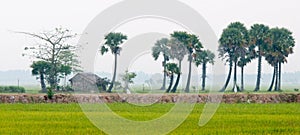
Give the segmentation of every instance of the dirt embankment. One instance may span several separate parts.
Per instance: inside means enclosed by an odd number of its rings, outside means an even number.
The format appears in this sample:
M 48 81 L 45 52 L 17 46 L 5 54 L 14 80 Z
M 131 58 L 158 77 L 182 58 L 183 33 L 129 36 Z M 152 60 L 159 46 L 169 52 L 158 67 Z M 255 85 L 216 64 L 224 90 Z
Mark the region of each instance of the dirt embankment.
M 129 94 L 131 95 L 105 94 L 92 95 L 84 94 L 56 94 L 52 99 L 48 99 L 46 95 L 19 94 L 5 95 L 0 95 L 0 103 L 115 103 L 119 102 L 121 103 L 125 102 L 136 103 L 178 103 L 176 102 L 195 103 L 217 102 L 221 100 L 222 103 L 300 103 L 300 93 L 290 94 L 284 94 L 228 94 L 220 95 L 214 94 L 216 95 L 200 94 L 186 94 L 182 95 L 176 94 Z

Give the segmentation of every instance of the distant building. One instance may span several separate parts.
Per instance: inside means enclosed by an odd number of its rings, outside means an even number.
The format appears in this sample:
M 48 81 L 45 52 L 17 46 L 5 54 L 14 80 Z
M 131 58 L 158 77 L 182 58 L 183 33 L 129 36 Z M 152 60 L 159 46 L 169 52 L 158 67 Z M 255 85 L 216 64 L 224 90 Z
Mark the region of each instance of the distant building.
M 100 77 L 95 74 L 91 73 L 79 73 L 75 75 L 75 76 L 70 79 L 69 80 L 74 91 L 80 93 L 94 93 L 98 92 L 98 88 L 96 83 L 98 79 L 102 79 Z

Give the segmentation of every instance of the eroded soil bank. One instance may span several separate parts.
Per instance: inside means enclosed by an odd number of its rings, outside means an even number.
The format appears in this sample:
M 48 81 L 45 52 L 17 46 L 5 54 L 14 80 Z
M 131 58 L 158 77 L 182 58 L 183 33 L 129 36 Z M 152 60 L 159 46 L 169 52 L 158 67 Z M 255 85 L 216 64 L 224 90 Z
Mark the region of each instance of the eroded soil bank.
M 182 95 L 176 94 L 129 94 L 131 95 L 123 94 L 96 94 L 92 95 L 88 94 L 56 94 L 52 99 L 48 99 L 46 95 L 42 94 L 4 94 L 0 95 L 0 103 L 114 103 L 118 102 L 123 103 L 121 102 L 140 103 L 175 103 L 179 102 L 192 103 L 196 103 L 217 102 L 221 100 L 222 103 L 300 103 L 300 93 L 296 93 L 292 94 L 283 93 L 281 94 L 226 94 L 222 95 L 214 94 L 210 95 L 206 94 L 186 94 Z

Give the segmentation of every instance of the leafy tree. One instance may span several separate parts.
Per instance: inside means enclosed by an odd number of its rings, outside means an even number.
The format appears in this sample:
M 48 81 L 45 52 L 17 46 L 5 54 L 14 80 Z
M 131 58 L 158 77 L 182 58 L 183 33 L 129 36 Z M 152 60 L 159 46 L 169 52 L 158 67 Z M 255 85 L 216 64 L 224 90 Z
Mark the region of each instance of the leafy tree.
M 196 51 L 194 59 L 194 61 L 197 67 L 202 64 L 202 89 L 203 91 L 205 90 L 206 76 L 207 78 L 206 73 L 207 65 L 208 63 L 213 64 L 214 64 L 214 62 L 215 54 L 209 50 L 205 50 L 203 51 Z
M 163 60 L 162 65 L 164 69 L 165 72 L 166 68 L 166 64 L 169 60 L 169 47 L 168 49 L 167 45 L 169 41 L 169 39 L 165 38 L 163 38 L 157 41 L 152 49 L 152 55 L 155 60 L 157 60 L 161 54 L 163 56 Z M 166 88 L 166 77 L 167 75 L 164 71 L 163 83 L 161 89 L 161 90 L 165 90 Z
M 170 79 L 170 83 L 168 89 L 167 88 L 166 93 L 169 93 L 171 90 L 173 84 L 174 74 L 174 73 L 176 74 L 180 74 L 179 68 L 178 68 L 177 64 L 173 63 L 167 63 L 166 66 L 166 71 L 164 71 L 168 74 L 167 75 Z
M 110 80 L 106 78 L 98 78 L 96 84 L 100 90 L 106 91 L 107 90 L 107 86 L 110 84 Z
M 47 92 L 45 81 L 46 76 L 49 71 L 51 68 L 51 64 L 47 62 L 43 61 L 35 61 L 37 62 L 32 62 L 34 63 L 30 66 L 32 69 L 32 75 L 36 76 L 40 76 L 36 78 L 40 80 L 41 88 L 42 92 L 45 93 Z
M 62 51 L 60 57 L 61 61 L 61 65 L 60 72 L 62 74 L 62 78 L 64 78 L 64 86 L 66 86 L 67 80 L 67 75 L 71 74 L 72 72 L 75 73 L 82 72 L 80 65 L 79 65 L 80 63 L 77 58 L 78 56 L 73 52 L 76 50 L 64 50 L 66 51 Z
M 270 43 L 267 48 L 267 53 L 265 54 L 265 58 L 270 65 L 274 67 L 274 71 L 271 86 L 270 84 L 269 91 L 271 91 L 272 90 L 274 82 L 274 78 L 275 80 L 275 86 L 274 90 L 277 91 L 281 90 L 281 64 L 286 63 L 287 61 L 287 57 L 291 54 L 293 53 L 293 48 L 295 45 L 295 40 L 292 35 L 292 32 L 285 28 L 272 28 L 270 31 Z
M 219 57 L 220 57 L 228 63 L 229 63 L 229 71 L 225 84 L 221 90 L 219 91 L 225 91 L 225 90 L 227 87 L 231 77 L 232 67 L 234 63 L 234 83 L 232 91 L 234 91 L 236 88 L 238 92 L 240 89 L 237 84 L 237 68 L 238 62 L 242 55 L 242 53 L 247 42 L 247 40 L 245 40 L 245 35 L 243 32 L 244 30 L 240 28 L 242 24 L 238 23 L 232 23 L 225 29 L 224 29 L 220 39 L 219 38 L 219 42 L 220 44 L 218 49 L 219 53 Z
M 177 74 L 177 78 L 175 83 L 171 91 L 173 93 L 175 93 L 179 84 L 181 73 L 181 68 L 182 60 L 183 60 L 185 56 L 188 52 L 184 44 L 177 39 L 173 38 L 172 37 L 170 41 L 169 41 L 168 45 L 170 49 L 170 55 L 171 59 L 176 59 L 178 61 L 178 65 L 179 71 Z
M 123 49 L 119 46 L 126 40 L 127 40 L 127 36 L 121 33 L 112 33 L 114 32 L 110 33 L 105 36 L 105 40 L 106 40 L 104 44 L 101 48 L 101 54 L 103 55 L 109 51 L 109 48 L 114 57 L 115 57 L 114 68 L 113 76 L 111 84 L 108 90 L 108 92 L 111 92 L 114 85 L 114 83 L 116 78 L 117 62 L 117 56 L 120 55 L 121 49 Z
M 257 76 L 256 85 L 254 91 L 259 91 L 260 89 L 261 74 L 262 64 L 262 58 L 265 53 L 265 50 L 268 45 L 269 33 L 270 30 L 268 26 L 261 24 L 254 24 L 251 28 L 249 32 L 250 42 L 249 41 L 250 45 L 250 59 L 252 59 L 257 58 L 258 60 Z
M 71 39 L 76 37 L 76 34 L 72 34 L 68 29 L 60 28 L 56 28 L 55 30 L 51 31 L 42 32 L 38 34 L 25 32 L 16 32 L 19 33 L 24 34 L 40 40 L 40 42 L 38 42 L 36 46 L 26 47 L 25 46 L 25 51 L 27 51 L 27 53 L 23 54 L 35 59 L 41 60 L 50 63 L 50 69 L 48 74 L 47 79 L 52 89 L 55 89 L 59 82 L 59 78 L 60 68 L 62 64 L 62 56 L 63 52 L 68 51 L 73 52 L 76 48 L 76 47 L 69 44 L 66 42 Z
M 186 92 L 188 93 L 190 90 L 191 72 L 193 57 L 193 52 L 196 50 L 201 50 L 203 48 L 201 43 L 196 35 L 192 34 L 188 34 L 187 32 L 181 31 L 176 31 L 172 33 L 171 36 L 172 37 L 183 43 L 186 47 L 188 52 L 188 57 L 189 65 L 188 78 L 186 86 L 185 91 Z
M 137 75 L 135 74 L 137 73 L 132 72 L 128 72 L 128 70 L 126 70 L 124 74 L 120 76 L 122 76 L 122 81 L 124 82 L 125 86 L 124 85 L 124 90 L 128 90 L 129 88 L 129 84 L 134 83 L 133 80 Z

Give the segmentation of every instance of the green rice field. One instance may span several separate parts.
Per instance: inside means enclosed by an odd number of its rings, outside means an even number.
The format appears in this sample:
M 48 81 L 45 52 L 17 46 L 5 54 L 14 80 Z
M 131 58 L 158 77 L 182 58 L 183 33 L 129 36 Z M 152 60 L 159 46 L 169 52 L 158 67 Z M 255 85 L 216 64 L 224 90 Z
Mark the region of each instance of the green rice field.
M 186 120 L 176 129 L 169 134 L 226 134 L 230 135 L 235 134 L 288 134 L 295 135 L 300 134 L 300 104 L 221 104 L 217 112 L 207 125 L 203 127 L 198 126 L 199 117 L 205 104 L 197 104 L 192 112 Z M 50 134 L 54 135 L 67 134 L 77 135 L 86 134 L 105 134 L 91 123 L 86 117 L 78 104 L 0 104 L 0 135 L 11 134 L 24 134 L 28 135 L 37 134 Z M 121 116 L 129 119 L 142 121 L 149 120 L 159 117 L 166 113 L 175 104 L 155 104 L 149 107 L 141 107 L 135 106 L 125 103 L 114 103 L 109 105 L 111 109 Z M 146 129 L 150 131 L 154 129 Z

